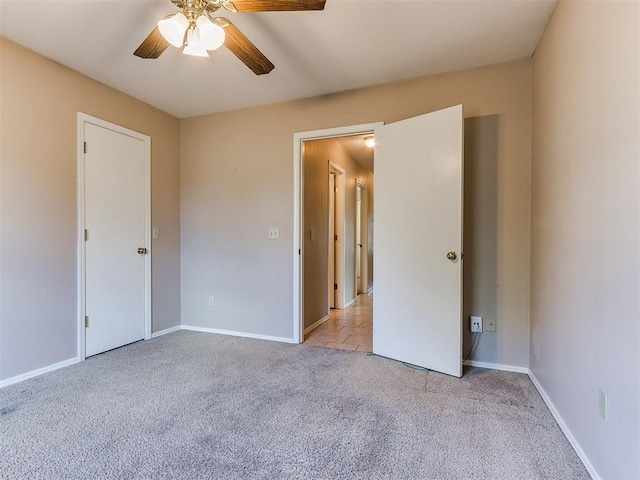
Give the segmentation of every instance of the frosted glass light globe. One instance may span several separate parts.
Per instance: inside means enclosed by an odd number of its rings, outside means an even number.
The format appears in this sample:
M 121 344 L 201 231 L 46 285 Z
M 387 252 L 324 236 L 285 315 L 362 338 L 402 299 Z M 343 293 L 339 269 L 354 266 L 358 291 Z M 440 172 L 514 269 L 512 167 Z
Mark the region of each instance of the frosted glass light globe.
M 189 25 L 189 21 L 183 13 L 177 13 L 170 17 L 163 19 L 158 22 L 158 27 L 163 37 L 173 46 L 179 48 L 184 44 L 184 39 L 185 33 Z
M 187 32 L 187 40 L 186 45 L 183 50 L 183 54 L 191 55 L 194 56 L 207 57 L 209 56 L 201 40 L 200 33 L 198 29 L 190 28 Z
M 205 16 L 201 16 L 196 19 L 196 24 L 200 32 L 200 39 L 203 46 L 206 50 L 214 50 L 220 47 L 224 43 L 225 37 L 224 29 L 218 25 L 213 23 Z

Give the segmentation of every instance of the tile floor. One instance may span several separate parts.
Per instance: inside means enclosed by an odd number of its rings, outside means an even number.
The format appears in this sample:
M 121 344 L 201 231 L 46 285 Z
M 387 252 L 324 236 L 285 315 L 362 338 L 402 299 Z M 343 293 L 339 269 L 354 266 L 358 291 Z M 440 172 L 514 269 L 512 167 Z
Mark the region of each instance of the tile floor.
M 314 330 L 305 335 L 305 344 L 330 348 L 372 352 L 372 323 L 373 293 L 358 295 L 355 303 L 344 310 L 332 309 L 330 313 L 330 318 Z

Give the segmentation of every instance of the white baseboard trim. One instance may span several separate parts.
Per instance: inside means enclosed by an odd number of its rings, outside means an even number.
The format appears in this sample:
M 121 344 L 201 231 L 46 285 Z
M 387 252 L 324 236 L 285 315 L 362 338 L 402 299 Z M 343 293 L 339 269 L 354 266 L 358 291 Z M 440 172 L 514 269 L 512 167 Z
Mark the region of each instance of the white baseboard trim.
M 355 303 L 357 299 L 357 298 L 358 297 L 354 298 L 345 304 L 344 309 L 345 307 L 345 309 L 349 307 Z
M 593 480 L 601 480 L 601 478 L 594 467 L 589 460 L 586 454 L 564 421 L 562 417 L 538 380 L 533 373 L 529 370 L 528 375 L 534 385 L 540 394 L 564 434 L 572 446 L 583 463 L 588 472 L 591 476 Z
M 330 315 L 327 315 L 322 318 L 310 326 L 304 329 L 304 335 L 305 335 L 310 332 L 319 327 L 319 326 L 330 318 Z
M 75 357 L 70 359 L 50 365 L 22 374 L 3 380 L 0 380 L 0 388 L 1 388 L 35 377 L 52 371 L 72 365 L 80 362 L 79 357 Z
M 523 367 L 508 365 L 491 363 L 472 360 L 463 361 L 463 365 L 482 368 L 504 371 L 519 373 L 523 373 L 528 374 L 530 370 L 526 367 Z
M 226 330 L 203 327 L 185 325 L 181 325 L 181 329 L 199 332 L 210 333 L 232 336 L 251 338 L 265 340 L 280 342 L 285 343 L 299 343 L 292 338 L 278 337 L 256 334 Z
M 177 325 L 172 327 L 152 333 L 151 338 L 155 338 L 172 332 L 181 330 L 183 326 L 179 325 Z

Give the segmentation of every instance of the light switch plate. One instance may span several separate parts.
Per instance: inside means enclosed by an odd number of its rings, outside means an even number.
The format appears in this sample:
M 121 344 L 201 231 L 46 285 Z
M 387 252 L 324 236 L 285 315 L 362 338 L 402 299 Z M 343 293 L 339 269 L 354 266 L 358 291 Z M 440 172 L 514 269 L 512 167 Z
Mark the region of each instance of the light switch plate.
M 159 238 L 159 228 L 156 227 L 152 229 L 152 239 L 154 240 L 158 240 Z
M 268 237 L 270 239 L 278 239 L 279 237 L 279 229 L 276 227 L 271 227 L 269 228 Z

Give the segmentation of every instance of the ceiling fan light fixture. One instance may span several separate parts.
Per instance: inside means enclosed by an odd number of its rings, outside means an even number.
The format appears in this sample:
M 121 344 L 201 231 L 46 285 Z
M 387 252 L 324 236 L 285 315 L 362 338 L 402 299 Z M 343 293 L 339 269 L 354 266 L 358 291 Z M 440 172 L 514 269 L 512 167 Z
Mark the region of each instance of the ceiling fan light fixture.
M 158 27 L 163 37 L 172 45 L 177 48 L 181 48 L 184 43 L 184 37 L 188 27 L 189 27 L 189 21 L 184 14 L 179 12 L 167 18 L 163 19 L 158 22 Z
M 364 137 L 364 143 L 366 147 L 370 148 L 374 148 L 375 146 L 375 139 L 373 135 L 368 136 Z
M 197 18 L 196 22 L 199 32 L 201 42 L 205 50 L 214 50 L 220 47 L 224 43 L 225 37 L 224 29 L 218 25 L 211 22 L 208 18 L 202 15 Z
M 199 30 L 195 28 L 189 28 L 187 32 L 187 41 L 182 53 L 185 54 L 194 56 L 207 57 L 209 56 L 201 40 Z

